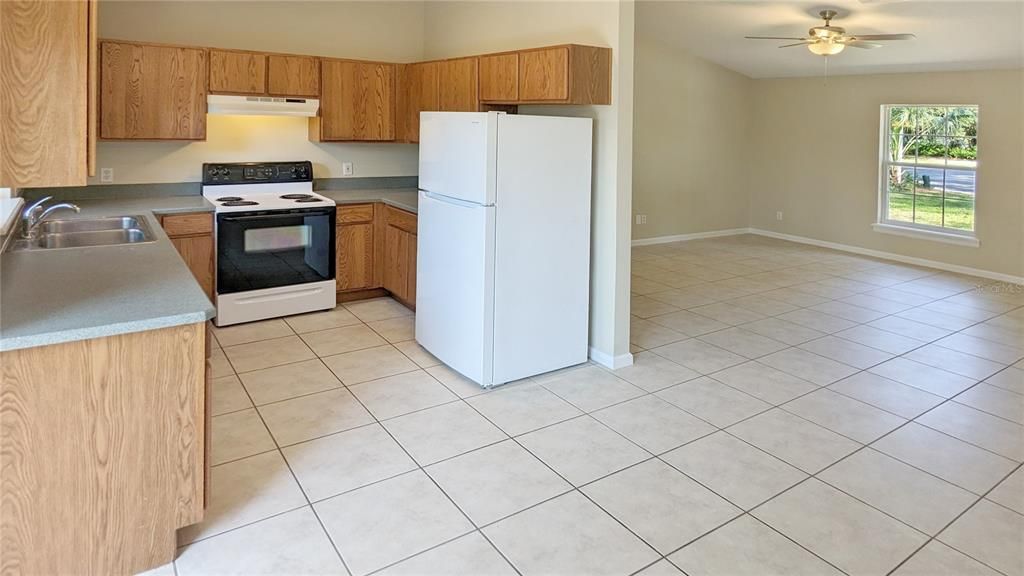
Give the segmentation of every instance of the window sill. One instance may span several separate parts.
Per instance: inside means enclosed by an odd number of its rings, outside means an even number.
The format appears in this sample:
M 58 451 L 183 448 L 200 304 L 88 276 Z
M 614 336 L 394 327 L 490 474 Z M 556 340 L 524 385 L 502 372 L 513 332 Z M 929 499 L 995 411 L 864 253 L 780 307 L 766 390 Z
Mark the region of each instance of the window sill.
M 907 226 L 903 226 L 886 223 L 876 223 L 871 226 L 876 232 L 945 243 L 976 248 L 980 246 L 979 240 L 974 236 L 970 236 L 936 231 Z

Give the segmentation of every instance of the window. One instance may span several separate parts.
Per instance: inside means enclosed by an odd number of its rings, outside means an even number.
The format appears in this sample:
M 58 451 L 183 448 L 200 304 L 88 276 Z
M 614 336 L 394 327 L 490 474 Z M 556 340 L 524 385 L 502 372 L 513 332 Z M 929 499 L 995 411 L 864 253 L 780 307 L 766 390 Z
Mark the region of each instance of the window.
M 910 231 L 932 232 L 944 236 L 955 235 L 973 239 L 975 226 L 978 106 L 955 106 L 887 105 L 882 107 L 882 131 L 879 224 L 882 229 L 900 228 Z

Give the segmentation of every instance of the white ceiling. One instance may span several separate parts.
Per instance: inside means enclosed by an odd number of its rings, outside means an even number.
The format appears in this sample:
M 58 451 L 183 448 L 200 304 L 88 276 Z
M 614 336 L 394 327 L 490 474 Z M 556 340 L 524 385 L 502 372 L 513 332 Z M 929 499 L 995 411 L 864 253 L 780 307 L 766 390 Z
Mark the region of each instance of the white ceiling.
M 918 35 L 916 40 L 885 43 L 884 47 L 872 50 L 850 48 L 829 59 L 829 75 L 931 71 L 1020 68 L 1024 62 L 1024 0 L 984 1 L 840 0 L 814 2 L 735 1 L 729 0 L 670 1 L 641 0 L 636 3 L 636 34 L 668 43 L 753 78 L 808 76 L 822 75 L 825 70 L 824 58 L 810 53 L 805 47 L 779 48 L 786 41 L 746 40 L 743 36 L 806 36 L 808 28 L 823 24 L 816 13 L 828 7 L 840 11 L 833 24 L 846 28 L 848 33 L 870 34 L 889 33 L 912 33 Z

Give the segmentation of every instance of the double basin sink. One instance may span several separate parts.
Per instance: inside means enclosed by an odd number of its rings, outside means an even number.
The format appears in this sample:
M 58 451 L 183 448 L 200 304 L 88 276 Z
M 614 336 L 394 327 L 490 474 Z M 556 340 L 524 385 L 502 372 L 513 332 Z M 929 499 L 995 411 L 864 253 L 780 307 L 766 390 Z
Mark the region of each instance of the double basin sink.
M 35 250 L 101 246 L 146 243 L 155 241 L 155 237 L 146 218 L 140 215 L 93 218 L 83 218 L 47 220 L 39 224 L 34 238 L 16 240 L 11 247 L 12 250 Z

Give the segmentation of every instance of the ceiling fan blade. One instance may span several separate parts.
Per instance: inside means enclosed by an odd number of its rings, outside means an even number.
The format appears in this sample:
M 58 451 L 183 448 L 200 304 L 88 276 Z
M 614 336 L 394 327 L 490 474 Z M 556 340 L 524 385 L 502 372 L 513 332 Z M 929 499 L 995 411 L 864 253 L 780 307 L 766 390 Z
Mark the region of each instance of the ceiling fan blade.
M 856 48 L 867 49 L 873 49 L 883 47 L 883 45 L 877 43 L 858 41 L 852 41 L 850 42 L 844 42 L 844 44 L 850 47 Z
M 854 35 L 853 37 L 857 40 L 874 41 L 897 40 L 908 40 L 915 39 L 917 35 L 906 33 L 902 34 L 884 34 L 862 35 Z
M 783 45 L 779 46 L 779 48 L 783 48 L 808 45 L 816 42 L 812 40 L 804 40 L 804 41 L 791 44 Z
M 746 39 L 754 39 L 777 40 L 805 40 L 805 38 L 797 37 L 775 37 L 753 36 L 745 36 Z

